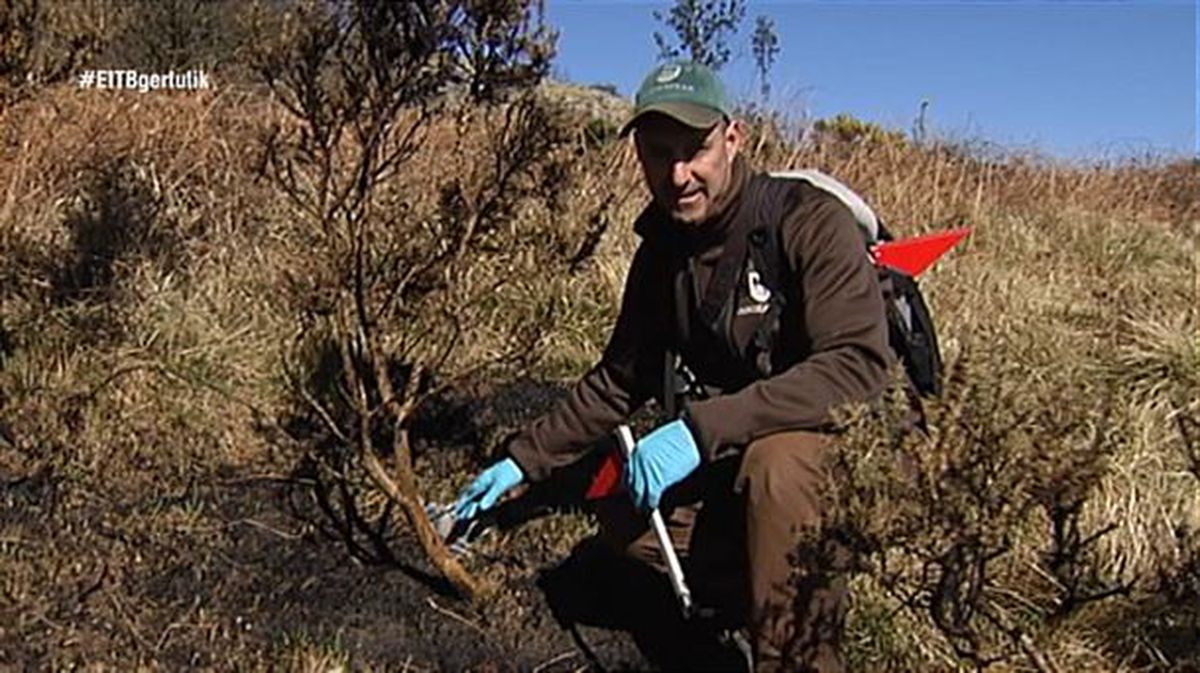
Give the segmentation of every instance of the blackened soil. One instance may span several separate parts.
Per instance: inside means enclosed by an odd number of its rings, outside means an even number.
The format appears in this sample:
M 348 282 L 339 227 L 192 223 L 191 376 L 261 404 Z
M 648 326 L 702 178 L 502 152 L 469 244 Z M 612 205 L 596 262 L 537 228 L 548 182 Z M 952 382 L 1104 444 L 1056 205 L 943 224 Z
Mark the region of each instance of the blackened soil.
M 313 481 L 282 463 L 200 466 L 170 474 L 121 474 L 116 462 L 107 473 L 84 473 L 48 458 L 27 462 L 10 456 L 0 466 L 0 667 L 31 670 L 105 666 L 116 668 L 302 669 L 320 667 L 322 652 L 348 660 L 351 668 L 425 671 L 736 670 L 739 659 L 718 644 L 707 626 L 683 623 L 665 579 L 611 557 L 587 540 L 563 556 L 546 544 L 499 545 L 488 558 L 471 561 L 486 573 L 500 567 L 501 585 L 492 597 L 473 606 L 454 596 L 430 570 L 403 529 L 384 532 L 389 556 L 381 556 L 359 535 L 356 549 L 315 499 Z M 428 417 L 422 444 L 426 464 L 479 466 L 488 461 L 474 442 L 517 425 L 558 397 L 560 390 L 525 383 L 483 399 L 450 400 Z M 506 506 L 497 534 L 502 540 L 561 511 L 587 511 L 572 495 L 584 480 L 577 473 Z M 437 428 L 454 427 L 458 436 L 439 436 Z

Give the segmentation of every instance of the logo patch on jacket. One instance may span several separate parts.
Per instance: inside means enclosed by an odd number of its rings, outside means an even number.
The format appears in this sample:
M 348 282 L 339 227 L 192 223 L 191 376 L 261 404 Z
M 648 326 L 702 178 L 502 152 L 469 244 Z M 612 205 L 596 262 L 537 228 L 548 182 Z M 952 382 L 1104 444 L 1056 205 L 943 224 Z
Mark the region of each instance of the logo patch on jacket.
M 761 275 L 754 267 L 750 261 L 747 265 L 746 278 L 747 292 L 746 296 L 753 302 L 747 305 L 739 305 L 736 316 L 763 314 L 769 309 L 769 301 L 772 294 L 771 289 L 762 283 Z

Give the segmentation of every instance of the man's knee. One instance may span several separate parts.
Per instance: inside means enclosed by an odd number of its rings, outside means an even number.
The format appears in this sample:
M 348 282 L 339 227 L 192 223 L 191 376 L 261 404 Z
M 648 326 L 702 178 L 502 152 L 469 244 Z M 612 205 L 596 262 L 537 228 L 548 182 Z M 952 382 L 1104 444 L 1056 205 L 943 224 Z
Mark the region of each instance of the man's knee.
M 816 523 L 823 509 L 821 495 L 828 477 L 824 463 L 831 437 L 813 432 L 793 431 L 764 436 L 749 444 L 744 452 L 736 484 L 737 490 L 745 495 L 750 508 L 783 509 L 792 517 L 798 517 L 806 524 Z

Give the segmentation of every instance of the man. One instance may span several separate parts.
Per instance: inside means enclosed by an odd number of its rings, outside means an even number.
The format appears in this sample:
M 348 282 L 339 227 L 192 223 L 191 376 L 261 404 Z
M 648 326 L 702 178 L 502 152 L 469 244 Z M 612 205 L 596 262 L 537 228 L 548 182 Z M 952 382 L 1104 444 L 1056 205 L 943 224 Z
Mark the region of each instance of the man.
M 457 515 L 468 518 L 494 505 L 505 492 L 524 481 L 538 481 L 580 458 L 651 396 L 671 405 L 665 373 L 677 355 L 702 392 L 684 401 L 680 417 L 641 437 L 624 474 L 629 498 L 610 498 L 596 507 L 603 537 L 623 552 L 661 569 L 666 566 L 646 525 L 646 511 L 661 504 L 690 580 L 736 576 L 741 580 L 757 670 L 841 670 L 840 640 L 846 579 L 806 559 L 788 559 L 802 533 L 820 525 L 824 453 L 832 440 L 830 411 L 842 403 L 875 399 L 883 389 L 891 361 L 883 300 L 853 215 L 839 200 L 802 181 L 790 182 L 783 193 L 778 252 L 786 261 L 785 287 L 767 287 L 744 243 L 765 193 L 741 156 L 746 137 L 743 123 L 733 119 L 721 83 L 707 67 L 680 61 L 655 68 L 640 86 L 633 115 L 620 133 L 632 133 L 652 200 L 634 226 L 643 239 L 632 263 L 617 323 L 601 361 L 574 386 L 567 398 L 508 445 L 509 456 L 477 476 L 458 501 Z M 766 351 L 758 340 L 759 326 L 769 318 L 772 292 L 789 296 Z M 736 278 L 721 269 L 726 258 L 736 260 Z M 713 589 L 710 602 L 722 603 L 719 590 Z

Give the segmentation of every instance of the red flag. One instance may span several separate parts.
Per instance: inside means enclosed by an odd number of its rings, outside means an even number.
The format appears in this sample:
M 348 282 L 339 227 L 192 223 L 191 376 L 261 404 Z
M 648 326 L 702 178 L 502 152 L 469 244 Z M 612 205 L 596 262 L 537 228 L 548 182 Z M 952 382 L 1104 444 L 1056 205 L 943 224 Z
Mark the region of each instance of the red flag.
M 923 272 L 949 250 L 971 232 L 970 228 L 962 228 L 896 241 L 890 241 L 876 245 L 872 250 L 872 256 L 875 264 L 887 266 L 915 278 Z
M 601 499 L 612 495 L 620 489 L 623 460 L 619 449 L 615 448 L 606 455 L 585 495 L 586 499 L 590 500 Z

